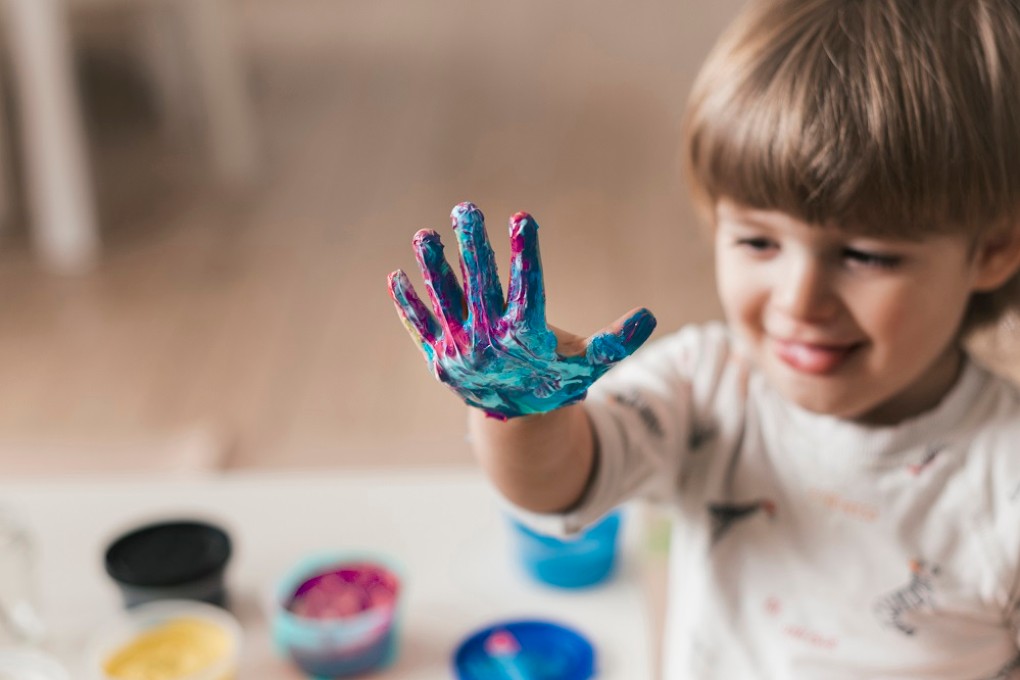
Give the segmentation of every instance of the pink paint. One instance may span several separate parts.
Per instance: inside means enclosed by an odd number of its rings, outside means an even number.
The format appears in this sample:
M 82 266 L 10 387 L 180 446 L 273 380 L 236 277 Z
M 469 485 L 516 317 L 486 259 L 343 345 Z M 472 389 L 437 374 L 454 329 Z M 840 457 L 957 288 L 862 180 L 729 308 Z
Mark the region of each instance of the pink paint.
M 301 584 L 287 603 L 286 609 L 299 616 L 321 620 L 350 617 L 371 609 L 391 608 L 395 605 L 398 591 L 398 578 L 382 565 L 365 562 L 353 562 L 333 567 L 328 571 L 315 575 Z

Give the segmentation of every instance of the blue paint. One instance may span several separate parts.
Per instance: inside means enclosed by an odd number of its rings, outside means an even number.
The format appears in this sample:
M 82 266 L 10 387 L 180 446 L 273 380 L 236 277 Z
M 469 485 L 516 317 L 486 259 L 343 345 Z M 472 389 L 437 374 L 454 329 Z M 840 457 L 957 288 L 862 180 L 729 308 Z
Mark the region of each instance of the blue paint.
M 558 538 L 540 533 L 511 518 L 516 554 L 524 570 L 530 577 L 538 582 L 560 588 L 573 589 L 587 588 L 607 582 L 613 574 L 616 566 L 621 515 L 619 511 L 614 511 L 578 535 L 568 538 Z
M 402 321 L 421 348 L 437 379 L 445 383 L 470 405 L 500 419 L 545 412 L 583 400 L 590 385 L 616 363 L 633 353 L 650 335 L 657 322 L 647 309 L 638 310 L 621 324 L 591 337 L 583 356 L 564 356 L 556 353 L 557 339 L 546 323 L 545 294 L 537 234 L 539 226 L 528 213 L 518 213 L 510 218 L 511 275 L 505 303 L 482 212 L 472 203 L 461 203 L 452 210 L 451 221 L 460 248 L 463 289 L 446 259 L 438 233 L 428 230 L 418 231 L 412 242 L 434 314 L 428 311 L 403 271 L 394 271 L 389 278 L 390 293 Z
M 534 680 L 525 666 L 524 660 L 519 643 L 510 631 L 504 630 L 499 630 L 494 632 L 485 640 L 484 647 L 503 680 Z
M 596 654 L 591 642 L 579 632 L 569 627 L 548 621 L 536 620 L 500 622 L 473 633 L 460 644 L 454 654 L 453 661 L 455 676 L 458 680 L 509 680 L 523 677 L 529 680 L 588 680 L 596 676 Z M 493 635 L 511 634 L 520 647 L 511 660 L 493 656 L 487 645 Z

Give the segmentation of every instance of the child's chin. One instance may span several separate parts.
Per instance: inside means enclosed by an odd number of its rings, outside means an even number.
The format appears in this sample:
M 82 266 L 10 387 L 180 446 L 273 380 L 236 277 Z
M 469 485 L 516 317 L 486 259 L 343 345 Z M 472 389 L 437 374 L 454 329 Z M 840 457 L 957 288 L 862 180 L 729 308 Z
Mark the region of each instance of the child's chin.
M 785 389 L 779 389 L 780 394 L 787 400 L 803 410 L 819 415 L 851 420 L 860 418 L 866 411 L 868 407 L 849 399 L 844 395 L 832 394 L 833 395 L 819 394 L 817 388 L 809 390 L 800 390 L 788 385 Z

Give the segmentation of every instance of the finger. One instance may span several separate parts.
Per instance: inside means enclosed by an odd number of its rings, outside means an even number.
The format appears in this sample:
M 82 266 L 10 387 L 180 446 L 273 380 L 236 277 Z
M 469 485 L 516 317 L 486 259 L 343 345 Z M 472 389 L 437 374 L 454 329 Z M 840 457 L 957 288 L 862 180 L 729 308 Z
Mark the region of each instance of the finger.
M 388 277 L 388 284 L 390 295 L 395 304 L 399 316 L 413 338 L 418 341 L 427 357 L 431 360 L 434 354 L 433 346 L 439 333 L 439 326 L 415 292 L 406 274 L 401 269 L 391 273 Z
M 548 331 L 546 323 L 545 293 L 538 238 L 538 225 L 531 216 L 523 212 L 519 212 L 510 218 L 511 268 L 506 317 L 511 323 L 522 327 L 526 331 Z
M 630 355 L 648 339 L 657 323 L 650 311 L 644 308 L 638 308 L 629 312 L 602 331 L 592 336 L 588 343 L 586 354 L 588 361 L 594 365 L 611 365 Z
M 494 255 L 487 236 L 482 212 L 472 203 L 461 203 L 452 210 L 451 219 L 459 244 L 468 312 L 468 324 L 475 336 L 488 336 L 490 330 L 501 315 L 503 306 L 503 295 L 497 272 Z
M 447 337 L 457 339 L 462 338 L 465 319 L 465 297 L 455 274 L 444 255 L 444 248 L 438 234 L 432 230 L 420 230 L 415 234 L 412 243 L 418 265 L 426 285 L 426 289 L 436 315 L 440 322 Z

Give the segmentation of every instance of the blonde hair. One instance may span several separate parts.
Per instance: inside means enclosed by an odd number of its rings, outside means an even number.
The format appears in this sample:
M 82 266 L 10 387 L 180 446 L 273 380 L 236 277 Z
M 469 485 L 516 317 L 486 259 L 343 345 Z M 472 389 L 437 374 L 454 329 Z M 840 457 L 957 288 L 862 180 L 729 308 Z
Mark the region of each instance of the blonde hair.
M 711 221 L 717 201 L 723 197 L 754 208 L 782 210 L 812 224 L 833 224 L 879 236 L 915 239 L 934 233 L 964 233 L 975 237 L 991 229 L 1017 228 L 1020 215 L 1020 0 L 754 0 L 718 42 L 695 83 L 685 121 L 685 167 L 697 208 Z M 999 318 L 1010 306 L 1020 306 L 1019 275 L 995 292 L 974 296 L 964 325 L 967 330 Z

